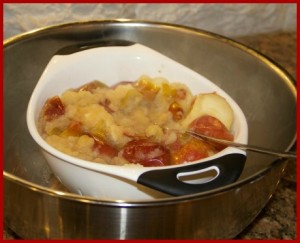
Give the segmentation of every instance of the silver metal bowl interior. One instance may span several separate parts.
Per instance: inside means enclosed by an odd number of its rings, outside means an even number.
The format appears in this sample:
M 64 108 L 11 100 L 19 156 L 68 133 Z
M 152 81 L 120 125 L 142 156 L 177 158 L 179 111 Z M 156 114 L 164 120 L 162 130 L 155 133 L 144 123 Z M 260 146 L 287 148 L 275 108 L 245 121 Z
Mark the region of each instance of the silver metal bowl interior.
M 13 230 L 23 238 L 40 239 L 168 239 L 209 239 L 232 238 L 240 232 L 252 221 L 265 205 L 276 188 L 287 162 L 286 160 L 276 160 L 270 156 L 249 152 L 244 170 L 239 180 L 234 184 L 211 191 L 187 196 L 145 201 L 123 201 L 94 198 L 72 194 L 56 180 L 46 163 L 37 146 L 27 131 L 25 116 L 28 102 L 34 87 L 48 62 L 57 50 L 68 45 L 98 40 L 123 39 L 138 42 L 156 50 L 198 72 L 221 87 L 240 105 L 246 116 L 249 127 L 249 143 L 280 150 L 288 150 L 295 143 L 296 129 L 296 90 L 294 82 L 286 72 L 268 58 L 247 47 L 222 36 L 196 29 L 171 24 L 130 20 L 99 20 L 66 24 L 48 27 L 7 39 L 4 44 L 4 221 Z

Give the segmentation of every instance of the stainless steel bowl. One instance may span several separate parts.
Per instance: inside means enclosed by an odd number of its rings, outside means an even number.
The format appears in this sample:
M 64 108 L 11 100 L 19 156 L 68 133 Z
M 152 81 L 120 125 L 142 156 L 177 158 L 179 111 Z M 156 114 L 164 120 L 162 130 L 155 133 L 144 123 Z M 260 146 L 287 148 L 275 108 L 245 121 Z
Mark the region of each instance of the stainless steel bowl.
M 253 220 L 266 204 L 276 188 L 287 162 L 286 160 L 276 160 L 272 157 L 249 152 L 243 173 L 236 183 L 210 191 L 184 196 L 138 201 L 122 201 L 80 196 L 70 193 L 54 178 L 39 149 L 27 131 L 25 115 L 28 102 L 33 89 L 45 67 L 55 52 L 65 46 L 90 41 L 116 39 L 121 39 L 138 42 L 156 50 L 198 72 L 217 84 L 237 102 L 245 113 L 249 127 L 249 143 L 280 150 L 287 150 L 294 144 L 296 131 L 296 89 L 293 81 L 289 75 L 272 61 L 249 48 L 222 36 L 196 29 L 181 26 L 162 23 L 127 20 L 103 20 L 65 24 L 48 27 L 14 37 L 5 41 L 4 48 L 4 222 L 21 237 L 27 239 L 186 239 L 208 239 L 233 238 L 239 233 Z

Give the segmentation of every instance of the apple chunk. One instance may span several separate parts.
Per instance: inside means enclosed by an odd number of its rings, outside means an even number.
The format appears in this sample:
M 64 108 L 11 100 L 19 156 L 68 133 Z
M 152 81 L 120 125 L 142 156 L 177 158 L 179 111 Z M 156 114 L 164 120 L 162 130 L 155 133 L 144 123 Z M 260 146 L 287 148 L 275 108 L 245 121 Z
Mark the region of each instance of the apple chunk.
M 233 122 L 234 115 L 233 111 L 231 107 L 224 97 L 221 96 L 216 93 L 208 93 L 204 94 L 199 94 L 196 98 L 194 103 L 191 109 L 187 115 L 182 121 L 182 125 L 186 130 L 188 127 L 195 119 L 200 117 L 204 115 L 209 115 L 214 117 L 218 119 L 225 125 L 228 130 L 230 130 Z

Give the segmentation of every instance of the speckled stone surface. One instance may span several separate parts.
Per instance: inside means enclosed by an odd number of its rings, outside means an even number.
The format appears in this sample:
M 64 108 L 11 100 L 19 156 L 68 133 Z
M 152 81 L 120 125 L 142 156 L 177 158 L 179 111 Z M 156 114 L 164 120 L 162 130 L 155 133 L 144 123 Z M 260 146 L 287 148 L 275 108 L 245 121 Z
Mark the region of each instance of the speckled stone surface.
M 214 32 L 222 35 L 231 36 L 251 35 L 259 33 L 268 33 L 276 31 L 293 31 L 296 29 L 297 17 L 297 4 L 272 4 L 268 3 L 250 4 L 199 4 L 182 3 L 178 4 L 163 3 L 157 4 L 145 4 L 141 3 L 135 4 L 91 4 L 87 3 L 81 4 L 58 4 L 54 3 L 50 4 L 26 4 L 18 3 L 16 4 L 4 4 L 4 37 L 7 38 L 26 31 L 54 24 L 59 24 L 68 22 L 88 20 L 92 19 L 119 18 L 139 19 L 165 22 L 189 26 Z
M 275 193 L 266 206 L 252 223 L 242 232 L 234 239 L 297 239 L 296 230 L 296 161 L 289 161 L 281 181 Z M 261 35 L 240 37 L 234 39 L 258 51 L 272 59 L 289 72 L 292 77 L 296 79 L 296 33 L 275 33 L 273 34 L 265 34 Z M 4 239 L 20 239 L 17 235 L 12 232 L 4 225 Z

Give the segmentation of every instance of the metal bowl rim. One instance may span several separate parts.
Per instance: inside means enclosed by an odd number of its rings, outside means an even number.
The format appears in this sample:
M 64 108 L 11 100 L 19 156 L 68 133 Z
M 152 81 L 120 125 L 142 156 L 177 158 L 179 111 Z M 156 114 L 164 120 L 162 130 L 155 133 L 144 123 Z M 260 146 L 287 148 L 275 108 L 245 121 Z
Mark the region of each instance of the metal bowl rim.
M 102 205 L 121 207 L 138 207 L 159 206 L 173 204 L 182 203 L 186 201 L 190 202 L 194 200 L 198 200 L 207 198 L 211 197 L 225 193 L 229 191 L 237 190 L 245 185 L 249 184 L 253 182 L 261 179 L 278 166 L 287 161 L 286 159 L 281 159 L 273 161 L 268 167 L 259 171 L 253 175 L 230 185 L 225 186 L 212 190 L 205 192 L 175 197 L 170 197 L 158 199 L 136 200 L 114 200 L 104 199 L 88 196 L 83 196 L 72 193 L 56 190 L 39 185 L 20 178 L 10 173 L 3 171 L 4 179 L 23 186 L 29 190 L 38 192 L 44 194 L 48 196 L 52 196 L 66 200 L 77 201 L 83 203 Z

